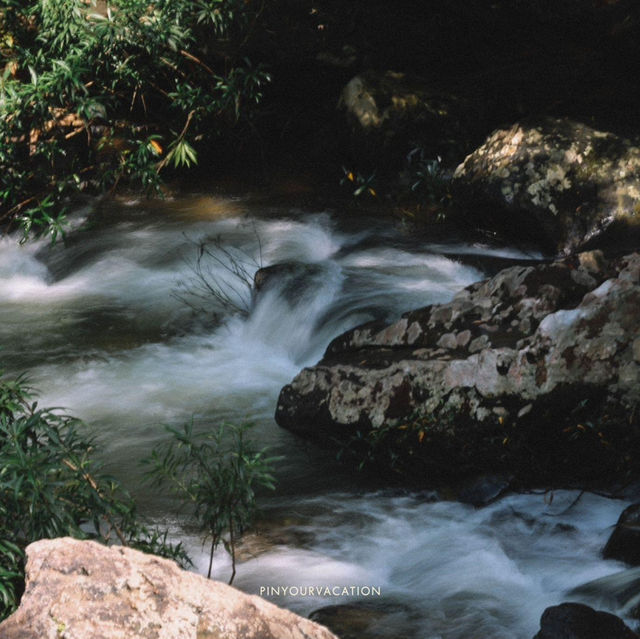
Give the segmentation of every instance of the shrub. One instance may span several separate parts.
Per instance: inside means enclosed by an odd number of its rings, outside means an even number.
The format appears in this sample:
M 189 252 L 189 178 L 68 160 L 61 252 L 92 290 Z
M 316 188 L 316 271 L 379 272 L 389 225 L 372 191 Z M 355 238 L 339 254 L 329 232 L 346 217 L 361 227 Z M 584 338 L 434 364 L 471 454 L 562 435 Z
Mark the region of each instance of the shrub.
M 211 145 L 222 133 L 249 120 L 252 106 L 261 99 L 261 86 L 270 79 L 267 73 L 244 57 L 243 47 L 261 10 L 250 0 L 108 0 L 106 12 L 98 13 L 90 0 L 3 0 L 0 13 L 0 221 L 19 223 L 24 232 L 49 232 L 54 238 L 63 230 L 65 198 L 89 187 L 95 190 L 114 189 L 123 182 L 154 192 L 160 187 L 160 172 L 166 167 L 189 167 L 197 161 L 197 146 Z
M 139 522 L 134 501 L 117 481 L 101 472 L 100 465 L 92 458 L 93 444 L 82 433 L 85 425 L 78 420 L 38 406 L 32 399 L 33 393 L 22 378 L 11 380 L 0 378 L 0 620 L 15 610 L 24 587 L 24 547 L 38 539 L 69 535 L 81 539 L 92 539 L 106 543 L 118 543 L 175 559 L 183 565 L 191 563 L 181 545 L 170 545 L 165 532 L 149 529 Z
M 184 499 L 192 508 L 193 515 L 198 525 L 210 540 L 208 577 L 211 577 L 214 552 L 219 543 L 223 542 L 232 559 L 232 573 L 229 581 L 231 585 L 235 576 L 235 546 L 237 539 L 252 522 L 256 512 L 255 485 L 274 490 L 274 478 L 270 470 L 275 458 L 266 456 L 266 450 L 255 452 L 245 437 L 251 425 L 236 426 L 224 423 L 211 433 L 195 434 L 192 421 L 183 426 L 182 430 L 166 427 L 172 437 L 171 441 L 153 450 L 151 456 L 143 462 L 150 467 L 147 475 L 155 486 L 167 485 L 175 495 Z

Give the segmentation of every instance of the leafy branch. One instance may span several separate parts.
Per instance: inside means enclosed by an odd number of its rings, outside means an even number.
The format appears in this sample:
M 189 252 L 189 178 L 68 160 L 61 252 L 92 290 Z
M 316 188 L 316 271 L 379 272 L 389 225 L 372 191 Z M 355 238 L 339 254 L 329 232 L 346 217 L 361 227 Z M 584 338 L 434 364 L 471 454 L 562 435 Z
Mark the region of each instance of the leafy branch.
M 164 486 L 191 506 L 193 517 L 210 542 L 208 572 L 211 578 L 215 550 L 222 542 L 231 556 L 232 568 L 229 584 L 233 582 L 236 572 L 236 557 L 235 552 L 237 539 L 252 522 L 256 513 L 255 487 L 260 486 L 272 490 L 276 487 L 271 468 L 277 458 L 267 456 L 267 450 L 255 451 L 246 438 L 251 425 L 237 426 L 225 423 L 206 433 L 196 434 L 192 420 L 179 429 L 166 427 L 172 438 L 170 442 L 157 447 L 143 463 L 149 467 L 146 476 L 156 488 Z

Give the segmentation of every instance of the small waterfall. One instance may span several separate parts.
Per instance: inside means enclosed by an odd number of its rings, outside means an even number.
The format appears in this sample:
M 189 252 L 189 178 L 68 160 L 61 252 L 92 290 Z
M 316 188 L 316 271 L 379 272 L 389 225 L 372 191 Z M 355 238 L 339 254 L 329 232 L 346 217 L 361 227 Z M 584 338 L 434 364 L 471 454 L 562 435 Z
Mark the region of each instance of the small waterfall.
M 44 406 L 61 406 L 89 422 L 110 470 L 133 489 L 146 512 L 164 520 L 168 500 L 140 486 L 138 460 L 167 435 L 162 424 L 176 425 L 192 417 L 202 430 L 222 420 L 256 422 L 255 438 L 285 457 L 278 471 L 282 489 L 262 504 L 272 533 L 255 535 L 259 551 L 249 551 L 239 570 L 237 586 L 259 594 L 260 585 L 379 586 L 391 610 L 408 610 L 411 628 L 405 636 L 417 639 L 531 639 L 543 608 L 561 601 L 572 588 L 611 575 L 623 566 L 599 559 L 599 551 L 624 505 L 591 495 L 569 508 L 576 495 L 557 494 L 552 507 L 537 495 L 511 496 L 481 510 L 451 502 L 369 492 L 350 486 L 334 458 L 278 428 L 272 417 L 278 392 L 302 367 L 316 363 L 333 337 L 372 318 L 390 320 L 411 309 L 450 299 L 458 290 L 484 276 L 457 256 L 486 254 L 494 259 L 531 258 L 508 249 L 450 243 L 430 246 L 386 223 L 352 219 L 343 225 L 329 213 L 253 209 L 249 202 L 209 200 L 196 206 L 186 202 L 165 203 L 158 212 L 137 204 L 112 211 L 114 217 L 70 232 L 67 247 L 51 247 L 42 241 L 21 246 L 7 238 L 0 240 L 0 344 L 6 373 L 27 372 Z M 248 313 L 236 313 L 212 299 L 197 312 L 174 294 L 193 277 L 200 244 L 225 249 L 205 267 L 213 286 L 223 286 Z M 251 278 L 255 268 L 283 263 L 303 264 L 295 287 L 287 277 L 275 278 L 257 295 L 230 274 L 228 257 L 243 261 Z M 305 614 L 320 606 L 353 601 L 355 597 L 283 597 L 271 598 Z M 175 532 L 189 542 L 197 559 L 202 545 L 177 521 Z M 614 598 L 608 607 L 617 609 L 630 601 Z M 217 556 L 217 571 L 225 571 L 226 556 Z M 636 574 L 623 583 L 636 587 Z

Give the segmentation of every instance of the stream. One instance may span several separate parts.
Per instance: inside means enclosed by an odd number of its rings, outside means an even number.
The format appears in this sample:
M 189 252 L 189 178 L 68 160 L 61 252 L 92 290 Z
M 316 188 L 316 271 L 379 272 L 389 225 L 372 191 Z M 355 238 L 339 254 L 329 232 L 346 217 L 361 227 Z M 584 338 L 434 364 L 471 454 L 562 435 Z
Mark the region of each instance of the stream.
M 461 288 L 485 276 L 483 260 L 536 258 L 507 247 L 420 238 L 389 220 L 302 209 L 243 196 L 196 195 L 160 202 L 129 200 L 76 212 L 65 246 L 39 241 L 20 246 L 13 237 L 0 239 L 0 344 L 5 375 L 26 372 L 42 406 L 58 406 L 87 422 L 106 466 L 134 494 L 144 515 L 166 526 L 189 547 L 198 570 L 206 573 L 207 553 L 195 531 L 176 513 L 174 500 L 142 483 L 139 461 L 167 436 L 164 425 L 178 426 L 191 418 L 201 432 L 223 421 L 252 424 L 255 443 L 282 457 L 276 471 L 277 491 L 260 495 L 261 519 L 241 545 L 236 586 L 305 615 L 325 606 L 357 603 L 372 624 L 352 636 L 418 639 L 532 639 L 544 608 L 565 601 L 571 588 L 624 570 L 624 565 L 598 556 L 626 502 L 567 491 L 510 495 L 479 509 L 428 492 L 414 493 L 377 486 L 337 462 L 334 454 L 300 440 L 277 426 L 272 418 L 279 390 L 303 367 L 318 362 L 331 338 L 364 321 L 396 318 L 406 310 L 448 300 Z M 304 262 L 306 273 L 294 292 L 276 284 L 254 296 L 250 284 L 257 268 L 287 261 Z M 213 255 L 201 261 L 203 277 L 221 296 L 198 296 L 197 257 L 203 246 Z M 222 550 L 215 556 L 214 575 L 225 579 L 231 565 Z

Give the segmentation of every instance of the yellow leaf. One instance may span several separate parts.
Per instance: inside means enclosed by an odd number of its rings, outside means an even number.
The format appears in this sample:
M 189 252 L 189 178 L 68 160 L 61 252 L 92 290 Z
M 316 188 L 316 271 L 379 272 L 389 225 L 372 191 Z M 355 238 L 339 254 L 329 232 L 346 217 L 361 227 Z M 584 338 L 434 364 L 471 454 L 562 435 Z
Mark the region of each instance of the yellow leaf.
M 509 438 L 507 437 L 505 437 L 502 442 L 503 446 L 507 444 L 509 440 Z
M 161 155 L 163 153 L 163 149 L 161 145 L 155 140 L 151 140 L 149 143 L 152 149 L 157 155 Z
M 355 179 L 354 173 L 350 172 L 347 174 L 347 178 L 348 180 L 353 182 Z
M 377 196 L 376 192 L 373 188 L 369 187 L 368 190 L 370 194 L 374 197 L 376 197 Z
M 418 436 L 419 443 L 422 443 L 425 435 L 424 431 L 420 430 Z

